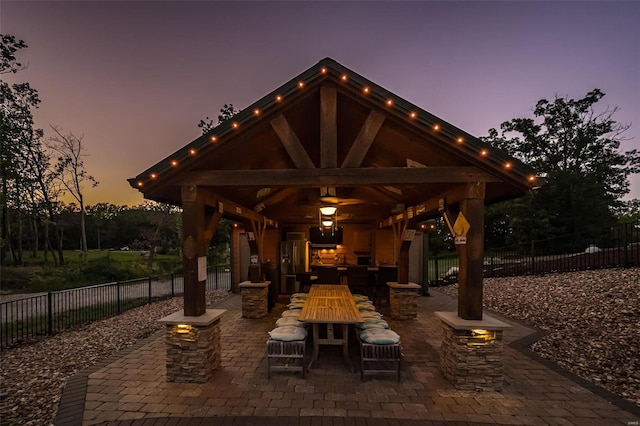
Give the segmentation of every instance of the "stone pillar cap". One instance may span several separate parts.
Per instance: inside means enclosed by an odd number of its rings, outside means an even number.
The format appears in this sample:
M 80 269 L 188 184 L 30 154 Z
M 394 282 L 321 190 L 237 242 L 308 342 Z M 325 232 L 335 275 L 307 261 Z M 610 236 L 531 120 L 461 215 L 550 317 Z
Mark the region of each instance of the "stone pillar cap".
M 241 288 L 261 288 L 266 287 L 270 285 L 270 281 L 266 281 L 262 282 L 254 283 L 250 281 L 245 281 L 239 284 L 240 289 Z
M 512 329 L 512 326 L 489 315 L 483 314 L 483 320 L 466 320 L 459 317 L 456 312 L 441 312 L 434 312 L 435 315 L 448 325 L 455 329 L 460 329 L 464 330 L 471 329 L 498 330 Z
M 221 309 L 207 309 L 203 315 L 197 316 L 184 316 L 184 310 L 178 311 L 159 320 L 160 324 L 173 325 L 183 324 L 195 326 L 208 326 L 220 318 L 227 310 Z
M 401 284 L 397 282 L 388 282 L 386 283 L 389 287 L 397 289 L 420 289 L 423 288 L 419 285 L 415 283 L 411 283 Z

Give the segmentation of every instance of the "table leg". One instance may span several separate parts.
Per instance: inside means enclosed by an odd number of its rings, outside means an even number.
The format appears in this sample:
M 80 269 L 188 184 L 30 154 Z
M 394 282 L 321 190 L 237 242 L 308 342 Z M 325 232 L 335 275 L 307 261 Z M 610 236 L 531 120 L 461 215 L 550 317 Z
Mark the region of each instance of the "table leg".
M 348 348 L 348 342 L 349 328 L 348 324 L 344 324 L 342 325 L 343 331 L 342 329 L 343 335 L 343 354 L 346 362 L 349 368 L 352 373 L 355 372 L 354 368 L 350 360 Z
M 317 360 L 319 349 L 319 324 L 315 323 L 313 325 L 313 352 L 312 357 L 307 369 L 309 371 L 311 370 L 313 365 Z

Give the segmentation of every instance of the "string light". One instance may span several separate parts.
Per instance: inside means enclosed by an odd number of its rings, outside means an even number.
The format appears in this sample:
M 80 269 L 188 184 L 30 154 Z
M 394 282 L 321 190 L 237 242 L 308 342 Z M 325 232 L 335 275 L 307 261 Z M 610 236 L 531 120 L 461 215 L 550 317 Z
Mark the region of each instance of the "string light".
M 362 93 L 366 95 L 370 94 L 371 90 L 368 86 L 362 87 Z M 490 155 L 488 149 L 482 149 L 479 154 L 483 157 Z M 387 99 L 384 104 L 388 107 L 392 107 L 394 103 L 393 99 Z M 513 165 L 511 162 L 504 162 L 504 169 L 512 169 Z M 457 144 L 464 144 L 464 138 L 460 136 L 455 139 Z M 409 113 L 409 117 L 412 119 L 418 118 L 418 114 L 414 111 Z M 173 167 L 177 167 L 180 163 L 176 160 L 171 160 L 169 164 Z M 528 182 L 533 182 L 537 179 L 535 175 L 531 175 L 527 177 Z M 283 99 L 283 95 L 275 95 L 275 102 L 281 102 Z M 342 74 L 340 78 L 343 82 L 348 81 L 348 74 Z M 434 131 L 440 131 L 440 124 L 433 124 L 432 129 Z M 252 111 L 255 116 L 259 116 L 261 113 L 260 109 L 256 108 Z M 239 122 L 232 122 L 231 125 L 233 129 L 239 129 Z M 218 140 L 217 136 L 211 134 L 210 139 L 211 142 L 217 142 Z M 305 87 L 305 81 L 299 81 L 297 85 L 301 89 Z M 321 74 L 327 74 L 328 70 L 325 66 L 320 69 Z M 189 154 L 193 156 L 197 153 L 196 149 L 192 148 L 189 150 Z M 149 177 L 152 179 L 157 179 L 158 175 L 157 173 L 150 173 Z M 137 187 L 143 187 L 144 183 L 143 181 L 137 181 Z M 435 226 L 431 225 L 431 229 Z

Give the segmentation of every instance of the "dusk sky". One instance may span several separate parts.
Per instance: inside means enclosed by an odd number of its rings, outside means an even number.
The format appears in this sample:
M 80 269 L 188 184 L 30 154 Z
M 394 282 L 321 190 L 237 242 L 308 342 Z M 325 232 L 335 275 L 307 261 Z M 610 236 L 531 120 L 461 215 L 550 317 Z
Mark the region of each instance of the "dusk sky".
M 622 150 L 640 148 L 640 2 L 481 2 L 178 2 L 0 1 L 0 32 L 25 40 L 29 48 L 18 57 L 28 68 L 5 78 L 11 82 L 27 81 L 39 92 L 42 102 L 35 114 L 36 125 L 50 135 L 50 123 L 85 138 L 87 170 L 101 183 L 96 189 L 86 188 L 86 203 L 106 202 L 131 205 L 142 202 L 142 197 L 126 181 L 201 135 L 197 122 L 206 116 L 215 118 L 223 104 L 232 103 L 241 110 L 325 57 L 330 57 L 385 88 L 475 136 L 485 136 L 488 130 L 514 117 L 532 117 L 532 108 L 540 98 L 553 99 L 556 94 L 577 99 L 596 87 L 607 93 L 598 107 L 620 107 L 616 120 L 632 125 Z M 631 198 L 640 198 L 640 176 L 633 176 Z

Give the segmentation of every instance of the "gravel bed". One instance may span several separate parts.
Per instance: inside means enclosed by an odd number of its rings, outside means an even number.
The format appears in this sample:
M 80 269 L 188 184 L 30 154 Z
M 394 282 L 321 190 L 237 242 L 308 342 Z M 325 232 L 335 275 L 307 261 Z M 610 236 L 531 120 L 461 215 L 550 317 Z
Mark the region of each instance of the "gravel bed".
M 41 340 L 29 345 L 3 350 L 0 356 L 0 425 L 53 425 L 66 379 L 80 371 L 162 329 L 159 319 L 183 308 L 183 297 L 158 302 L 128 311 L 123 314 Z M 229 296 L 227 290 L 207 291 L 207 302 L 209 306 Z
M 548 332 L 546 336 L 531 346 L 532 350 L 539 355 L 554 362 L 577 375 L 610 391 L 640 406 L 640 268 L 572 272 L 539 276 L 526 276 L 499 278 L 485 278 L 484 283 L 484 307 L 522 321 Z M 448 294 L 457 296 L 457 283 L 439 289 Z

